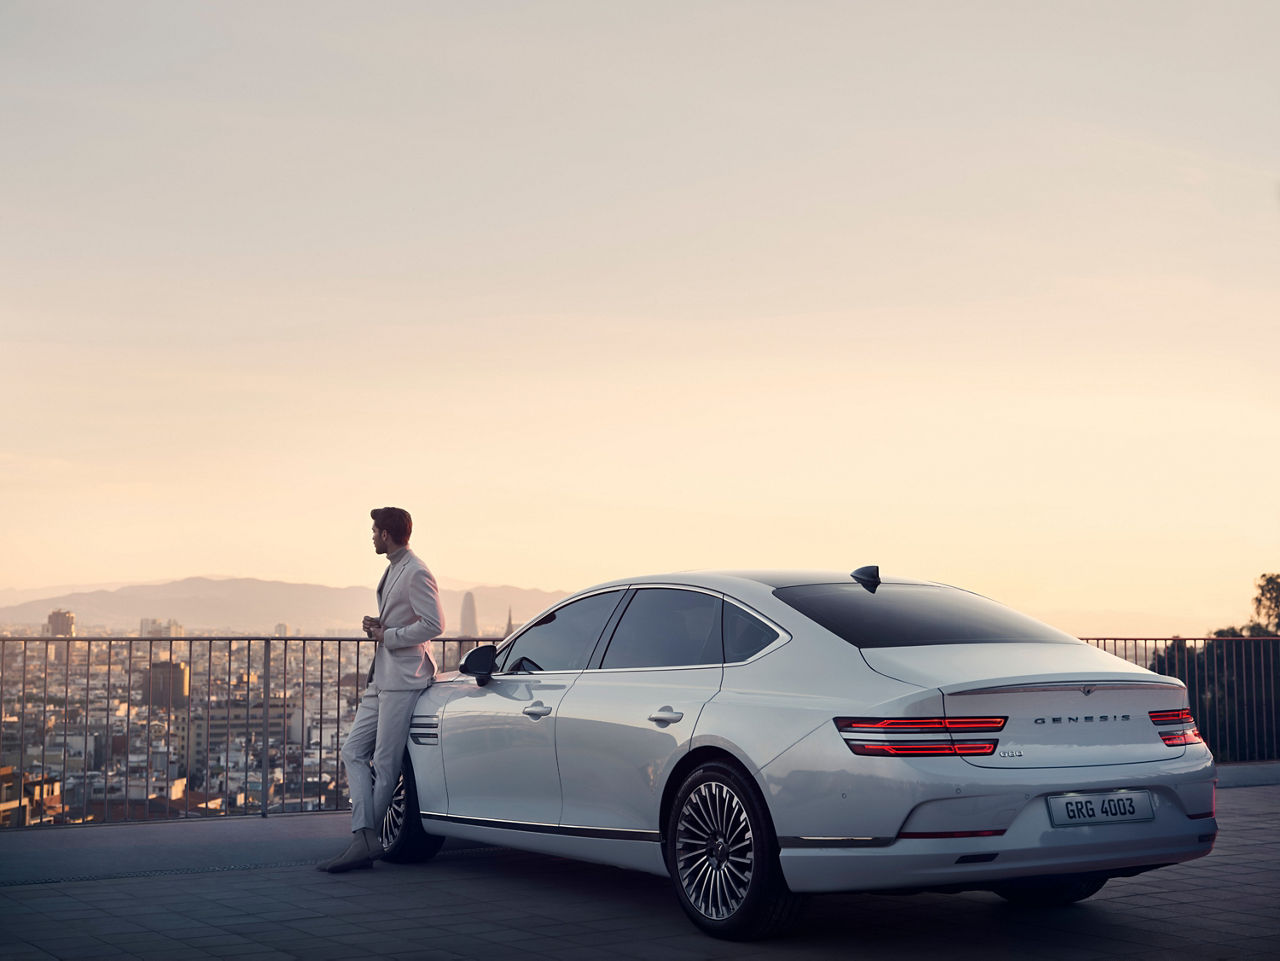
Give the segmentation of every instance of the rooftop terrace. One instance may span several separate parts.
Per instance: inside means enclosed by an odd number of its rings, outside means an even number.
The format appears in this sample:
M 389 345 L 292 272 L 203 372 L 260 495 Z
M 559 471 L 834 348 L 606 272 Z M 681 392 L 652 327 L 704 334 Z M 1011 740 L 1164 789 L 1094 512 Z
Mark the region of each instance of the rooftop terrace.
M 1219 842 L 1208 858 L 1109 883 L 1100 894 L 1081 904 L 1054 911 L 1019 911 L 988 894 L 894 896 L 859 894 L 815 897 L 800 930 L 786 939 L 746 945 L 715 941 L 696 932 L 682 914 L 663 878 L 486 846 L 449 845 L 434 861 L 418 865 L 376 864 L 373 870 L 334 876 L 316 872 L 312 863 L 340 848 L 349 824 L 346 814 L 334 813 L 0 831 L 0 956 L 9 961 L 45 959 L 174 959 L 241 958 L 270 961 L 364 958 L 407 959 L 657 959 L 673 961 L 720 958 L 989 961 L 993 958 L 1149 961 L 1280 958 L 1280 785 L 1221 789 L 1218 796 Z

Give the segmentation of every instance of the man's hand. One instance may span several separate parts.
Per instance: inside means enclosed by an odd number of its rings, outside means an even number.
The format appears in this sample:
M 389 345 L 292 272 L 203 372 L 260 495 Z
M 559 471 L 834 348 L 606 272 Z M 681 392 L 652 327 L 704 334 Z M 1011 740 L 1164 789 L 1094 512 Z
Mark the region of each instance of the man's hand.
M 380 620 L 376 617 L 364 616 L 362 622 L 362 630 L 370 637 L 374 636 L 372 632 L 376 629 L 379 631 L 377 638 L 381 642 L 381 627 Z
M 368 634 L 380 644 L 382 643 L 384 639 L 385 629 L 380 625 L 373 627 L 368 630 Z

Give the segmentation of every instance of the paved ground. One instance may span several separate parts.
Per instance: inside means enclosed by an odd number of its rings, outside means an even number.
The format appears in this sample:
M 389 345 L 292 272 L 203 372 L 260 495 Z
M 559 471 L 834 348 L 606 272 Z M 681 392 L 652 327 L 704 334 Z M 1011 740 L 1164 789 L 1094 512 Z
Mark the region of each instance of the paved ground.
M 592 961 L 607 958 L 672 961 L 720 958 L 990 961 L 994 958 L 1149 961 L 1280 958 L 1280 785 L 1225 789 L 1218 794 L 1219 842 L 1210 857 L 1110 884 L 1083 904 L 1054 911 L 1017 911 L 989 894 L 893 896 L 843 895 L 814 898 L 801 931 L 785 939 L 743 946 L 702 937 L 688 924 L 662 878 L 494 848 L 448 847 L 432 862 L 415 866 L 377 865 L 373 870 L 332 877 L 312 870 L 312 863 L 342 846 L 345 814 L 0 832 L 0 960 L 109 958 L 167 961 L 214 958 L 317 961 L 352 958 Z

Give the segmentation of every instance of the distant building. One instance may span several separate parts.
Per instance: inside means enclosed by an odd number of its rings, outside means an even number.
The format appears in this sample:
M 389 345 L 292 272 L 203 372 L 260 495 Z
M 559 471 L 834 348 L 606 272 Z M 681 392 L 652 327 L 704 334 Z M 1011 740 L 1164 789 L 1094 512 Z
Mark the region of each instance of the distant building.
M 275 636 L 280 637 L 289 637 L 289 626 L 285 623 L 278 623 L 275 627 Z
M 23 776 L 19 769 L 12 766 L 0 767 L 0 828 L 21 827 L 27 823 L 27 805 L 23 793 Z
M 148 618 L 141 618 L 139 633 L 139 637 L 185 637 L 185 628 L 181 624 L 172 619 L 163 622 L 158 619 Z
M 75 636 L 75 615 L 72 611 L 58 609 L 51 612 L 48 616 L 46 628 L 46 633 L 53 636 L 70 637 Z
M 462 637 L 475 637 L 479 635 L 475 599 L 472 592 L 468 591 L 464 596 L 462 602 L 460 624 L 460 632 Z
M 55 775 L 30 776 L 11 766 L 0 768 L 0 827 L 16 827 L 53 822 L 63 811 L 61 788 L 61 779 Z
M 144 696 L 147 704 L 158 707 L 186 708 L 189 702 L 190 688 L 190 671 L 187 663 L 177 662 L 157 662 L 143 672 Z
M 263 700 L 259 699 L 234 699 L 210 703 L 207 714 L 175 714 L 171 726 L 174 752 L 186 765 L 188 770 L 197 770 L 209 764 L 211 754 L 226 753 L 232 740 L 247 735 L 256 740 L 262 735 L 264 723 Z M 305 713 L 297 700 L 273 695 L 267 704 L 268 737 L 279 745 L 300 744 L 305 733 L 303 722 Z

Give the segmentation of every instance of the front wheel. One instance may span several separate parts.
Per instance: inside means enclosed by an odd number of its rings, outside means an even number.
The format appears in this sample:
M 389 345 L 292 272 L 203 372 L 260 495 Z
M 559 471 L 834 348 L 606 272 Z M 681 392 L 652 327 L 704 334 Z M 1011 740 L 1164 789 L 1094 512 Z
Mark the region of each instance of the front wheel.
M 1083 900 L 1097 893 L 1105 885 L 1107 878 L 1094 875 L 1067 875 L 1055 877 L 1030 878 L 1008 883 L 995 888 L 994 892 L 1012 905 L 1028 908 L 1046 908 L 1063 906 Z
M 429 860 L 440 850 L 445 838 L 425 832 L 421 821 L 413 769 L 409 754 L 406 749 L 401 770 L 380 830 L 380 837 L 385 851 L 384 860 L 393 863 L 414 863 Z
M 776 844 L 768 812 L 755 786 L 735 766 L 719 760 L 700 765 L 685 780 L 676 795 L 667 823 L 666 852 L 676 897 L 694 924 L 710 936 L 732 940 L 753 940 L 779 934 L 796 924 L 804 901 L 788 889 L 778 863 Z

